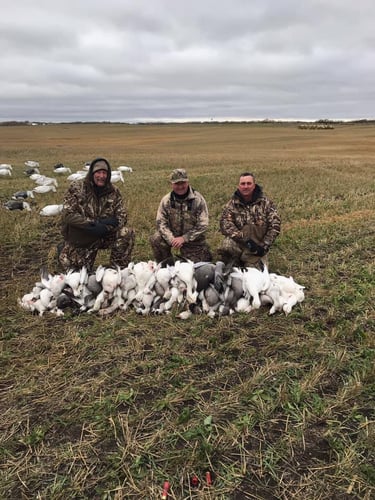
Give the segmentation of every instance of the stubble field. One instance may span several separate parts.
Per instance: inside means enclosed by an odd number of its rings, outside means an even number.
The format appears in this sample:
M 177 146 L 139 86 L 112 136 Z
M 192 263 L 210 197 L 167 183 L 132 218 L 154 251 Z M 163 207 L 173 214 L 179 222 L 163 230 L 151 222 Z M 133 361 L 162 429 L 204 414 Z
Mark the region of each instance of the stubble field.
M 135 262 L 152 258 L 148 238 L 153 233 L 156 210 L 161 197 L 169 190 L 168 175 L 173 168 L 187 168 L 192 185 L 206 197 L 210 213 L 208 240 L 216 259 L 221 238 L 217 224 L 223 206 L 235 189 L 240 172 L 251 171 L 277 205 L 282 219 L 282 232 L 270 253 L 270 271 L 289 276 L 306 287 L 306 299 L 288 315 L 269 316 L 267 307 L 251 313 L 211 319 L 204 315 L 183 322 L 172 315 L 139 317 L 134 311 L 118 312 L 104 319 L 94 315 L 36 316 L 19 308 L 16 299 L 31 290 L 44 264 L 52 274 L 59 271 L 54 248 L 61 241 L 58 218 L 40 218 L 39 211 L 45 204 L 60 203 L 69 181 L 59 175 L 57 193 L 34 196 L 30 212 L 8 211 L 1 207 L 0 290 L 1 371 L 0 386 L 0 499 L 99 499 L 160 498 L 164 481 L 170 481 L 170 499 L 371 499 L 375 491 L 374 263 L 375 207 L 375 126 L 368 124 L 339 124 L 332 130 L 301 130 L 294 124 L 209 124 L 149 125 L 89 124 L 0 127 L 0 162 L 13 164 L 13 177 L 0 177 L 1 205 L 16 191 L 34 188 L 34 184 L 24 173 L 26 160 L 39 160 L 41 173 L 53 176 L 53 165 L 61 162 L 75 171 L 97 156 L 107 157 L 113 167 L 130 165 L 134 173 L 125 173 L 125 184 L 119 184 L 129 211 L 129 224 L 136 230 Z M 96 263 L 108 263 L 108 255 L 103 252 Z M 192 488 L 191 476 L 199 477 L 198 487 Z M 206 483 L 206 471 L 211 473 L 212 485 Z

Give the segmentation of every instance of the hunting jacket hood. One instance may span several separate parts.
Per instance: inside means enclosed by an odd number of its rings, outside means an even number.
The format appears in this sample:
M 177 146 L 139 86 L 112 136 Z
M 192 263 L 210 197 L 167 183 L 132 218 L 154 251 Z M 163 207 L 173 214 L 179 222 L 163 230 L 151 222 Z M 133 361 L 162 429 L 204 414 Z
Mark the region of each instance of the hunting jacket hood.
M 109 162 L 103 158 L 97 158 L 91 162 L 88 173 L 84 181 L 88 188 L 92 190 L 97 196 L 102 196 L 112 191 L 113 191 L 113 186 L 111 182 L 111 168 Z M 105 186 L 103 188 L 99 188 L 95 185 L 93 177 L 94 174 L 93 171 L 95 164 L 100 161 L 104 162 L 107 166 L 107 177 Z

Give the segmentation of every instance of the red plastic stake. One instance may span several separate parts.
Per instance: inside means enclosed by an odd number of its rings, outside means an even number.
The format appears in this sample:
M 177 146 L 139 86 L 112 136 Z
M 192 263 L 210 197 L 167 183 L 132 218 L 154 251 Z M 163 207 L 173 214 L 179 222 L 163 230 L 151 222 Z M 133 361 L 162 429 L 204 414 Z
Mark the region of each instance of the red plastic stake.
M 206 482 L 208 486 L 211 486 L 212 484 L 212 479 L 210 471 L 207 471 L 206 474 Z
M 167 481 L 165 481 L 163 486 L 163 490 L 161 498 L 163 499 L 161 500 L 166 500 L 168 496 L 168 492 L 170 487 L 170 483 Z
M 191 485 L 193 488 L 197 488 L 199 484 L 199 480 L 197 476 L 195 475 L 193 475 L 191 479 Z

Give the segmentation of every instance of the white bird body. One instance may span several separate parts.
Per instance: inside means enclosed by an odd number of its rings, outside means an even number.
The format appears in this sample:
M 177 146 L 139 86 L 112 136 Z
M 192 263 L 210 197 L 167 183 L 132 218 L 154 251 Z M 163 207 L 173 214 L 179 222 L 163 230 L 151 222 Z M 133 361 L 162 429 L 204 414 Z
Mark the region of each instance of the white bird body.
M 0 169 L 7 169 L 12 171 L 13 170 L 12 165 L 3 163 L 4 164 L 0 164 Z
M 54 275 L 48 274 L 47 277 L 43 276 L 41 276 L 41 282 L 44 286 L 46 288 L 50 290 L 55 298 L 57 298 L 61 293 L 65 286 L 66 282 L 66 276 L 63 274 Z
M 81 180 L 85 178 L 87 174 L 87 171 L 77 171 L 77 172 L 70 174 L 67 178 L 68 181 L 74 181 Z
M 37 172 L 31 174 L 30 173 L 29 178 L 34 181 L 41 178 L 44 178 L 45 176 L 39 173 L 35 173 Z
M 68 167 L 62 166 L 54 169 L 54 173 L 59 174 L 64 174 L 71 173 L 71 169 Z
M 12 171 L 10 169 L 6 168 L 0 168 L 0 176 L 4 176 L 2 177 L 8 176 L 12 176 Z
M 42 216 L 54 216 L 58 215 L 62 212 L 63 206 L 63 204 L 50 204 L 52 205 L 47 205 L 44 207 L 42 209 L 39 214 Z
M 186 288 L 186 298 L 189 303 L 193 303 L 196 301 L 198 294 L 196 290 L 197 282 L 194 276 L 194 263 L 191 261 L 184 262 L 180 261 L 177 261 L 174 266 L 175 270 L 175 274 L 177 278 L 185 284 Z
M 38 178 L 34 179 L 34 182 L 38 185 L 48 186 L 52 185 L 58 187 L 58 183 L 56 179 L 54 178 L 41 175 Z
M 121 283 L 121 273 L 119 268 L 115 269 L 110 268 L 106 268 L 100 265 L 97 269 L 96 274 L 96 280 L 101 283 L 102 287 L 101 291 L 96 298 L 95 302 L 93 306 L 88 312 L 95 312 L 100 310 L 104 306 L 102 314 L 108 314 L 104 307 L 108 307 L 109 300 L 115 297 L 119 304 L 121 300 L 121 290 L 119 286 Z
M 29 160 L 25 162 L 25 166 L 33 168 L 35 167 L 39 167 L 39 163 L 40 162 L 36 161 Z
M 44 194 L 50 192 L 56 192 L 56 187 L 53 185 L 39 185 L 33 189 L 33 191 L 39 194 Z
M 66 273 L 66 283 L 72 290 L 74 296 L 79 297 L 83 289 L 88 277 L 87 270 L 84 266 L 80 271 L 76 271 L 70 270 Z
M 255 309 L 259 309 L 261 305 L 260 294 L 265 291 L 269 287 L 270 283 L 270 278 L 267 266 L 265 264 L 263 272 L 255 268 L 250 267 L 246 268 L 246 270 L 242 272 L 243 276 L 243 284 L 244 296 L 250 300 L 252 300 L 251 306 Z
M 111 182 L 114 183 L 118 182 L 120 181 L 124 183 L 124 179 L 121 171 L 115 170 L 111 172 Z
M 118 167 L 117 170 L 121 172 L 133 172 L 133 171 L 132 167 L 128 166 L 126 166 L 122 165 Z
M 287 315 L 290 313 L 294 305 L 303 301 L 305 297 L 304 292 L 305 287 L 296 283 L 292 277 L 281 276 L 271 272 L 270 277 L 270 285 L 264 292 L 261 297 L 262 304 L 272 304 L 269 314 L 271 315 L 278 311 L 283 311 Z

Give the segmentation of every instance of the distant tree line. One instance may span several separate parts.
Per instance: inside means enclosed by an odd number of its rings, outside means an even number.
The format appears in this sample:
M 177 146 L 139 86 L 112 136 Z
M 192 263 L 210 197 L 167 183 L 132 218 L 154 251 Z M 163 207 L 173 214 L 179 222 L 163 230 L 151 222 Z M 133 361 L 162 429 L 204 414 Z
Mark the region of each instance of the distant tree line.
M 320 119 L 313 122 L 309 122 L 297 120 L 275 120 L 271 119 L 257 120 L 217 121 L 212 119 L 205 121 L 200 121 L 172 122 L 159 122 L 155 121 L 151 122 L 138 122 L 104 121 L 85 121 L 63 122 L 32 122 L 27 120 L 23 121 L 19 121 L 13 120 L 0 122 L 0 126 L 6 126 L 45 125 L 70 124 L 102 124 L 151 125 L 166 125 L 170 123 L 177 124 L 197 123 L 200 124 L 277 124 L 298 124 L 299 128 L 326 128 L 330 129 L 334 128 L 334 124 L 368 124 L 375 125 L 375 119 L 363 119 L 343 121 L 339 120 Z

